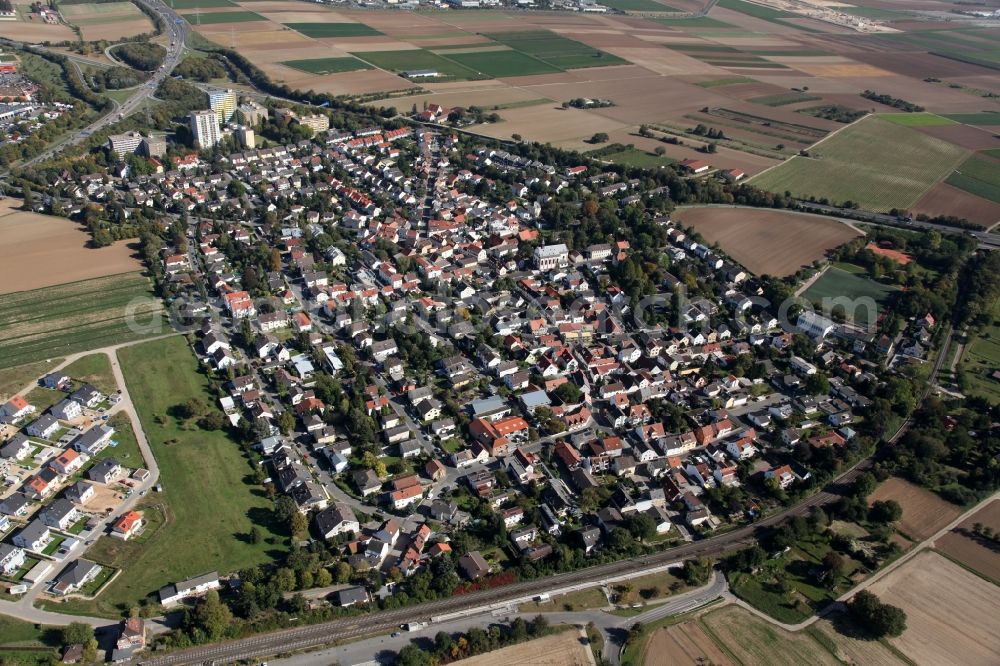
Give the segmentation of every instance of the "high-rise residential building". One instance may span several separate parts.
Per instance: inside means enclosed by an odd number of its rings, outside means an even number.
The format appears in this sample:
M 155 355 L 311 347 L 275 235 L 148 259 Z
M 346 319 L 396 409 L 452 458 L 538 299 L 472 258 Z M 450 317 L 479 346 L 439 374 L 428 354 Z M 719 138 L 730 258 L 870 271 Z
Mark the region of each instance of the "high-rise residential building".
M 139 132 L 133 131 L 122 134 L 110 135 L 108 139 L 110 151 L 120 156 L 124 156 L 136 153 L 137 149 L 144 138 Z
M 212 110 L 193 111 L 190 115 L 190 128 L 194 138 L 202 149 L 210 148 L 217 144 L 220 138 L 220 129 L 218 116 L 216 112 Z
M 215 90 L 208 93 L 210 105 L 211 109 L 216 112 L 220 124 L 227 122 L 231 119 L 237 108 L 237 94 L 231 89 L 225 90 Z
M 253 101 L 248 101 L 237 106 L 237 115 L 239 120 L 246 125 L 253 127 L 257 126 L 268 118 L 268 108 Z

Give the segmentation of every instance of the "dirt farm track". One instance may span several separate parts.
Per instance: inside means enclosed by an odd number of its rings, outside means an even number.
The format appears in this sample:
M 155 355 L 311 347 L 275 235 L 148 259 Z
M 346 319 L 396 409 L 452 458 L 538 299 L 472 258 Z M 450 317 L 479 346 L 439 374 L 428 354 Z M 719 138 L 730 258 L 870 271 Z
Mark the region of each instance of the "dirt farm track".
M 858 236 L 859 232 L 839 221 L 794 212 L 775 210 L 708 206 L 685 208 L 678 211 L 672 216 L 683 225 L 692 227 L 710 243 L 717 243 L 730 256 L 754 273 L 782 277 L 793 274 L 802 267 L 823 258 L 827 250 L 834 248 Z
M 19 211 L 20 200 L 7 199 L 0 201 L 0 268 L 0 294 L 12 293 L 110 275 L 141 270 L 142 264 L 124 240 L 104 248 L 93 249 L 86 246 L 90 236 L 73 222 L 67 219 Z

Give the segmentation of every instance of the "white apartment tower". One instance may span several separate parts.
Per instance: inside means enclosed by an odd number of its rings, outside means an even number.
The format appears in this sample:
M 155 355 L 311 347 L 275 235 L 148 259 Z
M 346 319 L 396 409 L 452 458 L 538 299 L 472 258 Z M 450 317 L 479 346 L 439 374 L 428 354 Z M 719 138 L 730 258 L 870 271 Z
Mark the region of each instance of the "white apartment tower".
M 201 149 L 211 148 L 219 142 L 220 138 L 220 128 L 218 114 L 212 110 L 193 111 L 190 115 L 190 128 L 194 138 L 198 143 Z

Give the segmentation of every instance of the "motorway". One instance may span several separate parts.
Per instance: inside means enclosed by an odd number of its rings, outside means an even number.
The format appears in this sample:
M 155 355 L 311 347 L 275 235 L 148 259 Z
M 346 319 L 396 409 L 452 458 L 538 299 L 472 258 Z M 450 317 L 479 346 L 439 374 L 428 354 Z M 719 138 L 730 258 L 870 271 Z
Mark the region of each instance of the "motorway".
M 166 27 L 164 34 L 169 40 L 166 44 L 167 53 L 163 64 L 151 77 L 147 82 L 135 88 L 133 94 L 123 102 L 116 105 L 112 111 L 102 116 L 86 127 L 77 130 L 67 137 L 55 143 L 35 157 L 20 164 L 20 167 L 27 167 L 52 157 L 63 149 L 81 143 L 93 134 L 102 130 L 141 108 L 147 99 L 151 97 L 160 83 L 170 75 L 176 65 L 181 61 L 187 37 L 186 24 L 175 11 L 159 0 L 135 0 L 160 15 L 164 20 Z

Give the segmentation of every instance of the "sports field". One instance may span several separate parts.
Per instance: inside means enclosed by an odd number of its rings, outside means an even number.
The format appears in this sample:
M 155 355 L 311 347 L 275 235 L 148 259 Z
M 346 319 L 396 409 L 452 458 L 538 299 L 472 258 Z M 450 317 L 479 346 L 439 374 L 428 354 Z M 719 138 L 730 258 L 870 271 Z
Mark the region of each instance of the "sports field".
M 910 208 L 922 195 L 959 165 L 969 152 L 961 147 L 876 117 L 867 117 L 811 147 L 809 157 L 797 156 L 748 181 L 756 186 L 775 192 L 790 191 L 794 196 L 826 198 L 835 203 L 853 202 L 864 208 L 879 211 Z
M 95 560 L 123 568 L 123 572 L 94 602 L 74 601 L 69 605 L 73 611 L 115 616 L 168 583 L 213 570 L 223 573 L 272 560 L 284 548 L 282 535 L 271 532 L 271 503 L 246 480 L 251 471 L 237 444 L 220 431 L 205 431 L 167 415 L 172 407 L 192 399 L 202 400 L 207 411 L 217 409 L 209 384 L 184 338 L 177 336 L 126 348 L 119 353 L 122 369 L 160 470 L 163 492 L 152 495 L 146 501 L 163 507 L 164 523 L 147 539 L 124 542 L 104 538 Z M 256 523 L 264 533 L 265 539 L 255 546 L 245 536 Z M 270 536 L 278 536 L 279 545 L 268 544 Z
M 365 36 L 376 36 L 382 33 L 362 23 L 345 23 L 330 22 L 326 23 L 285 23 L 284 25 L 310 38 L 358 37 Z
M 857 299 L 870 298 L 874 300 L 879 313 L 886 299 L 895 290 L 865 277 L 853 274 L 835 267 L 831 267 L 803 293 L 802 297 L 812 302 L 824 303 L 824 299 Z M 871 312 L 860 303 L 854 312 L 846 312 L 847 318 L 859 324 L 865 325 L 873 323 L 873 318 L 877 318 L 877 312 Z
M 325 74 L 372 69 L 372 66 L 354 57 L 339 57 L 286 61 L 281 64 L 306 72 L 314 74 Z
M 0 367 L 9 367 L 161 334 L 169 331 L 162 319 L 162 304 L 153 294 L 151 282 L 139 271 L 0 296 L 0 329 L 5 333 L 0 339 Z

